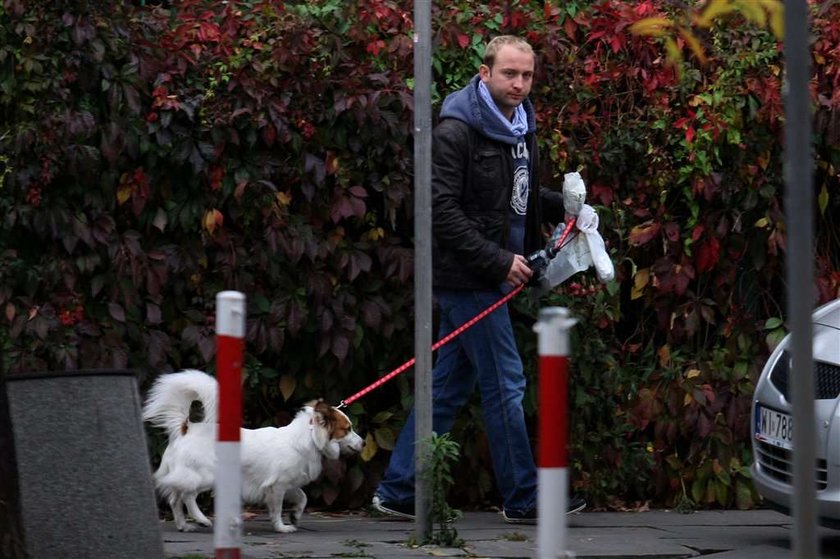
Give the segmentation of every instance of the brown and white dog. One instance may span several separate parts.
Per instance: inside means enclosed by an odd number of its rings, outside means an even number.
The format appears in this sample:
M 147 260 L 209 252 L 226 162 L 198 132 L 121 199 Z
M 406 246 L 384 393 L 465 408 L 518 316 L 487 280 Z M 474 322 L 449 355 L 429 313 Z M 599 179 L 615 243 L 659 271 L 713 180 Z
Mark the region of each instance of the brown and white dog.
M 275 530 L 279 532 L 294 532 L 308 500 L 302 488 L 321 474 L 323 457 L 335 459 L 341 454 L 359 453 L 364 445 L 363 439 L 353 431 L 350 419 L 339 410 L 319 400 L 308 403 L 296 415 L 289 425 L 279 428 L 242 429 L 240 447 L 241 455 L 243 500 L 248 503 L 264 503 L 267 507 Z M 184 509 L 201 525 L 210 526 L 211 522 L 199 509 L 195 499 L 200 493 L 213 489 L 215 481 L 215 445 L 217 433 L 217 380 L 202 371 L 186 370 L 181 372 L 161 375 L 152 386 L 143 409 L 143 419 L 166 430 L 169 440 L 154 478 L 157 491 L 169 503 L 177 528 L 182 531 L 194 530 L 195 526 L 187 521 Z M 204 418 L 199 422 L 189 422 L 192 401 L 199 401 L 204 407 Z M 293 506 L 290 515 L 291 525 L 283 523 L 283 502 Z

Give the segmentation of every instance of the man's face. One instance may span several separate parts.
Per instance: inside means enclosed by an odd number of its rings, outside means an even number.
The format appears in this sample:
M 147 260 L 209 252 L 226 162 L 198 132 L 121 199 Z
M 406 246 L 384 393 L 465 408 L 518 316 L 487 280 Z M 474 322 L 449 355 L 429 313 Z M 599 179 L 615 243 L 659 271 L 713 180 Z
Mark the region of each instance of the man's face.
M 492 68 L 481 64 L 479 71 L 480 78 L 486 85 L 492 97 L 503 114 L 509 118 L 511 117 L 515 108 L 522 103 L 529 94 L 532 86 L 535 62 L 533 55 L 512 45 L 504 45 L 498 51 Z

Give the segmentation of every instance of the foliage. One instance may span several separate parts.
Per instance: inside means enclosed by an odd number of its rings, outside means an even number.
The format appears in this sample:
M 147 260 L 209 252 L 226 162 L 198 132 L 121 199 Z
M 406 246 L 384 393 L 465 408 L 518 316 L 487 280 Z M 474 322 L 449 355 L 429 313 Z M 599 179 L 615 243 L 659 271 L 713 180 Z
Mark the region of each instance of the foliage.
M 673 64 L 681 62 L 683 46 L 687 46 L 701 63 L 705 63 L 707 58 L 701 41 L 691 29 L 692 25 L 705 30 L 717 24 L 727 16 L 737 14 L 760 27 L 767 26 L 780 41 L 784 35 L 784 8 L 781 0 L 711 0 L 696 9 L 694 13 L 687 11 L 680 14 L 678 19 L 690 21 L 684 22 L 663 17 L 647 17 L 634 22 L 629 28 L 632 34 L 663 38 L 668 61 Z M 674 36 L 669 35 L 673 32 Z
M 318 394 L 335 401 L 410 350 L 405 330 L 411 322 L 411 254 L 406 233 L 412 98 L 399 69 L 412 57 L 406 21 L 395 15 L 393 32 L 406 39 L 401 51 L 387 52 L 392 68 L 380 67 L 386 56 L 368 52 L 369 30 L 346 30 L 346 20 L 382 21 L 383 15 L 337 2 L 319 9 L 265 2 L 180 2 L 176 12 L 158 8 L 138 12 L 124 5 L 10 1 L 3 4 L 0 48 L 3 174 L 0 297 L 8 332 L 7 362 L 11 371 L 89 367 L 132 367 L 149 374 L 186 367 L 214 369 L 214 296 L 222 289 L 242 290 L 248 297 L 247 421 L 252 424 L 288 422 L 296 406 Z M 358 490 L 365 478 L 358 463 L 347 472 L 331 466 L 319 495 L 327 503 Z
M 135 368 L 148 376 L 189 366 L 214 370 L 214 296 L 223 289 L 247 293 L 246 424 L 286 424 L 300 403 L 318 395 L 336 403 L 404 361 L 412 354 L 412 17 L 408 3 L 393 0 L 187 1 L 148 7 L 124 3 L 4 0 L 0 7 L 0 294 L 4 367 L 13 373 L 32 369 Z M 530 422 L 535 414 L 536 342 L 531 327 L 541 305 L 565 305 L 580 320 L 573 330 L 572 434 L 573 484 L 597 507 L 631 508 L 647 504 L 751 507 L 757 498 L 749 481 L 748 417 L 751 389 L 768 351 L 784 332 L 784 222 L 782 186 L 782 62 L 777 38 L 743 12 L 696 34 L 706 63 L 692 57 L 668 63 L 658 37 L 628 32 L 646 18 L 667 19 L 689 28 L 669 1 L 456 0 L 434 6 L 434 107 L 475 73 L 484 42 L 498 33 L 522 33 L 539 53 L 535 90 L 545 184 L 558 184 L 567 170 L 582 171 L 618 276 L 605 286 L 583 273 L 539 301 L 521 295 L 510 305 L 530 382 L 525 404 Z M 839 73 L 840 4 L 813 6 L 813 95 L 815 111 L 816 276 L 820 303 L 840 295 L 840 185 Z M 368 443 L 360 461 L 327 461 L 324 478 L 308 490 L 315 505 L 359 507 L 369 499 L 411 403 L 411 375 L 405 374 L 348 407 Z M 468 506 L 497 504 L 477 397 L 458 419 L 452 437 L 463 443 L 450 475 L 471 481 L 449 487 L 450 502 Z M 679 49 L 696 49 L 679 32 L 673 39 Z

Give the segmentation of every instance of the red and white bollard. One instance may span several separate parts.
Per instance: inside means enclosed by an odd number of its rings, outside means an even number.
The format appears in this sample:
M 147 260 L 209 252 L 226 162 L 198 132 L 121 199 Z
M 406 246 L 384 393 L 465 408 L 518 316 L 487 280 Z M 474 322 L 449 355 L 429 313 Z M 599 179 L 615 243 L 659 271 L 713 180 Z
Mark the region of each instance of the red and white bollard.
M 242 420 L 242 374 L 245 328 L 245 294 L 234 291 L 222 291 L 216 295 L 216 362 L 217 368 L 219 421 L 217 433 L 216 454 L 215 509 L 214 543 L 215 549 L 215 559 L 241 559 L 242 524 L 241 517 L 241 477 L 240 432 Z
M 538 335 L 539 370 L 538 399 L 538 446 L 537 451 L 538 473 L 538 500 L 537 559 L 554 559 L 568 556 L 566 549 L 566 514 L 568 498 L 568 378 L 569 330 L 577 321 L 569 316 L 568 309 L 560 307 L 542 308 L 534 330 Z

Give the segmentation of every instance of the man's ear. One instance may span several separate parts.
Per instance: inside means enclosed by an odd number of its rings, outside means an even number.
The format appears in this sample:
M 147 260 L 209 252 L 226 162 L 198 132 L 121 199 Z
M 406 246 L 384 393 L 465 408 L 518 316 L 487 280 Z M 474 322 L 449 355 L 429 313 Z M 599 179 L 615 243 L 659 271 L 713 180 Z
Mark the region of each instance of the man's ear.
M 481 64 L 479 68 L 479 74 L 480 78 L 483 82 L 487 82 L 489 80 L 491 73 L 491 68 L 484 64 Z

